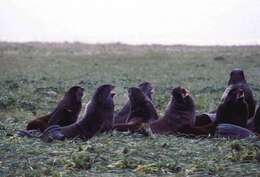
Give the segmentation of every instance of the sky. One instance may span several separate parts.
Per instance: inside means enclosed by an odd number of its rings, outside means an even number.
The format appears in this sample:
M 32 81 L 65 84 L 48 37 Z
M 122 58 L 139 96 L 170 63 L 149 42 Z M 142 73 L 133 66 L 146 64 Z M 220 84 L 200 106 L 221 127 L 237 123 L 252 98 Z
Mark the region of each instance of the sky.
M 260 0 L 0 0 L 0 41 L 13 41 L 18 42 L 39 41 L 74 42 L 76 41 L 90 43 L 110 43 L 119 42 L 133 44 L 181 44 L 204 45 L 219 45 L 260 44 Z

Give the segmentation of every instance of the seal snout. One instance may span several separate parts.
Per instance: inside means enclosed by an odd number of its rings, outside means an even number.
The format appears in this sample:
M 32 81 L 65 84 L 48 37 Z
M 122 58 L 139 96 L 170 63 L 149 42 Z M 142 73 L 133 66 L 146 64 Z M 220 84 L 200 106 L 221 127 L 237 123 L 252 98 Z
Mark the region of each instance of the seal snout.
M 189 96 L 190 92 L 185 88 L 181 88 L 181 93 L 183 98 L 184 98 L 188 96 Z
M 243 89 L 239 89 L 237 92 L 237 96 L 236 94 L 237 99 L 241 99 L 245 97 L 244 90 Z

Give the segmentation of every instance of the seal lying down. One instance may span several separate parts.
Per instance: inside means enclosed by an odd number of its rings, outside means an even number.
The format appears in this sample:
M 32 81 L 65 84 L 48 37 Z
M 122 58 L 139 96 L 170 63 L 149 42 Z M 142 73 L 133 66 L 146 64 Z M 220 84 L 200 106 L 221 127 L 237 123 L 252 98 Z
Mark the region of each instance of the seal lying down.
M 254 133 L 251 131 L 247 129 L 236 125 L 223 123 L 224 124 L 219 124 L 216 128 L 215 135 L 216 137 L 220 137 L 234 139 L 252 138 L 254 138 L 256 137 Z

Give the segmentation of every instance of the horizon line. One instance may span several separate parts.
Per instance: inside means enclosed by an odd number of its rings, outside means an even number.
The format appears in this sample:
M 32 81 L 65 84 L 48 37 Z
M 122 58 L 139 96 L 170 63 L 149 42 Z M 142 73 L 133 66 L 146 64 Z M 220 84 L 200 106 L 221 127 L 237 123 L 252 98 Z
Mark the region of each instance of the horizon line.
M 49 43 L 58 44 L 73 44 L 77 43 L 89 45 L 111 45 L 116 44 L 120 45 L 139 46 L 151 46 L 155 45 L 166 46 L 196 46 L 200 47 L 207 46 L 230 46 L 260 46 L 260 43 L 256 42 L 245 43 L 221 44 L 203 44 L 189 43 L 191 44 L 185 43 L 162 43 L 158 42 L 152 43 L 134 43 L 128 42 L 130 43 L 118 41 L 104 42 L 95 42 L 77 41 L 78 40 L 72 41 L 67 40 L 57 41 L 47 41 L 33 40 L 23 41 L 5 40 L 0 40 L 0 43 L 16 43 L 20 44 L 33 43 L 42 43 L 51 44 Z

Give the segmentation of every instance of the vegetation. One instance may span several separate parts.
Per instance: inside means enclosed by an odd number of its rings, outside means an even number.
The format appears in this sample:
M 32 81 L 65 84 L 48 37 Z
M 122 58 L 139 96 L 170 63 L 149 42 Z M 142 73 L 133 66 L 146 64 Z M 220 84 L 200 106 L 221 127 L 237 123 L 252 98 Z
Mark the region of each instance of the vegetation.
M 189 89 L 194 96 L 198 113 L 215 109 L 226 86 L 229 73 L 233 68 L 239 67 L 244 69 L 247 79 L 255 93 L 256 99 L 260 100 L 260 46 L 234 46 L 230 47 L 218 46 L 211 47 L 201 46 L 167 46 L 153 45 L 131 46 L 122 44 L 94 45 L 75 43 L 10 43 L 1 42 L 0 47 L 0 171 L 0 176 L 260 176 L 260 141 L 255 139 L 243 140 L 233 140 L 210 138 L 200 138 L 192 139 L 184 137 L 168 136 L 154 136 L 144 137 L 140 135 L 114 132 L 110 134 L 102 134 L 86 142 L 79 140 L 67 140 L 63 142 L 56 141 L 51 143 L 45 143 L 37 139 L 20 138 L 15 136 L 16 131 L 25 128 L 27 122 L 37 115 L 42 115 L 50 111 L 71 85 L 79 84 L 85 88 L 84 104 L 88 101 L 95 88 L 104 83 L 111 83 L 116 85 L 116 111 L 122 107 L 127 97 L 126 88 L 137 84 L 144 80 L 152 82 L 155 87 L 154 99 L 161 116 L 170 98 L 169 89 L 178 85 L 182 85 Z

